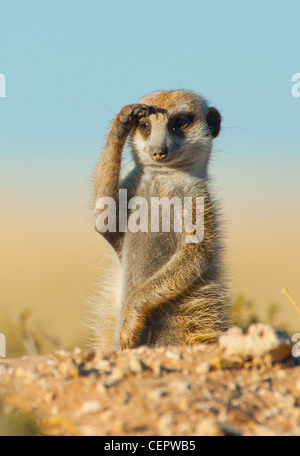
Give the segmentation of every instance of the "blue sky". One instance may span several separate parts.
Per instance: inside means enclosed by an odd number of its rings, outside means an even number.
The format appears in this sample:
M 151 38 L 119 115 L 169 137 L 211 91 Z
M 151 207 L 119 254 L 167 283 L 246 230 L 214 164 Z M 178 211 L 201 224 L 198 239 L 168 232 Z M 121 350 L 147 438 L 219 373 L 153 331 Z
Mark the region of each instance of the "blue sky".
M 124 104 L 136 101 L 144 95 L 155 90 L 185 88 L 198 91 L 220 110 L 223 116 L 223 133 L 216 141 L 212 168 L 224 186 L 237 190 L 231 182 L 242 183 L 250 190 L 253 183 L 278 182 L 278 176 L 299 190 L 298 180 L 300 140 L 299 130 L 300 112 L 300 98 L 292 98 L 292 75 L 300 71 L 299 25 L 300 5 L 299 0 L 221 1 L 153 1 L 104 2 L 96 0 L 0 0 L 0 73 L 6 74 L 7 96 L 0 99 L 0 151 L 2 163 L 0 173 L 2 184 L 17 191 L 19 186 L 43 194 L 45 186 L 56 185 L 53 194 L 57 196 L 65 187 L 74 190 L 76 180 L 78 193 L 90 191 L 87 183 L 92 174 L 110 121 Z

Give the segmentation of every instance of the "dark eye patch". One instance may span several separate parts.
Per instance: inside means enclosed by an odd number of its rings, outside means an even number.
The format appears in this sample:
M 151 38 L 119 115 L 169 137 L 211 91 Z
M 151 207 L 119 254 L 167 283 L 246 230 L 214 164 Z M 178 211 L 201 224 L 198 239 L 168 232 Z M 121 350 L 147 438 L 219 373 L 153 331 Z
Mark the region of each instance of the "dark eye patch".
M 176 134 L 182 135 L 187 128 L 193 123 L 194 117 L 192 114 L 188 113 L 183 113 L 175 116 L 169 121 L 169 127 L 170 131 Z

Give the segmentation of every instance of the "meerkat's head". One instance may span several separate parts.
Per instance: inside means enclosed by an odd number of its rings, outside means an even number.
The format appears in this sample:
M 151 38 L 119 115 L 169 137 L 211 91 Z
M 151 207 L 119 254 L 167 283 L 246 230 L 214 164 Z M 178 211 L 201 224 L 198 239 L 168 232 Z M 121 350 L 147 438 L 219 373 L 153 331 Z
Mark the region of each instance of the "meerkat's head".
M 139 103 L 154 107 L 146 117 L 142 117 L 131 133 L 131 143 L 134 159 L 139 164 L 144 166 L 193 169 L 197 168 L 201 173 L 205 174 L 211 150 L 212 140 L 220 133 L 221 117 L 217 109 L 208 106 L 205 100 L 193 91 L 178 90 L 169 92 L 155 92 L 142 99 Z

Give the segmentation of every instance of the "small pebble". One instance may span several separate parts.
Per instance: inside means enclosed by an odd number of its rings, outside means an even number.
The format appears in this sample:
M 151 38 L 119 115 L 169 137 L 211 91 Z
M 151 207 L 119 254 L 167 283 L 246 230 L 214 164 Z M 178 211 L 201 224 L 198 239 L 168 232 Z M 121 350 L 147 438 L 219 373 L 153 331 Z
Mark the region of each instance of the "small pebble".
M 81 408 L 81 412 L 84 414 L 92 413 L 96 413 L 100 411 L 102 407 L 100 401 L 96 400 L 88 400 L 83 402 Z

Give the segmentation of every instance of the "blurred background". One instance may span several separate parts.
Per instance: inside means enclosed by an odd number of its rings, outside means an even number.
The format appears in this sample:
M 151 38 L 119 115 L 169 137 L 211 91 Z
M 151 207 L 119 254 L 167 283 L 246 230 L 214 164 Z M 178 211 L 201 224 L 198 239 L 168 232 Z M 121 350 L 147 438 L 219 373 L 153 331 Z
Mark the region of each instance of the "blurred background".
M 135 0 L 109 2 L 73 0 L 0 0 L 0 71 L 6 78 L 6 97 L 0 98 L 0 203 L 1 207 L 0 244 L 0 332 L 6 335 L 7 356 L 19 356 L 26 353 L 44 353 L 59 347 L 70 349 L 88 346 L 89 333 L 84 324 L 89 312 L 89 301 L 107 265 L 106 256 L 109 248 L 93 228 L 92 200 L 93 174 L 111 121 L 123 105 L 134 102 L 152 91 L 184 88 L 197 91 L 220 110 L 223 118 L 222 133 L 215 141 L 210 167 L 214 192 L 222 202 L 227 252 L 228 273 L 231 283 L 233 306 L 241 319 L 269 321 L 292 332 L 300 332 L 300 316 L 280 289 L 286 287 L 299 305 L 300 301 L 299 258 L 300 198 L 300 98 L 292 96 L 292 74 L 300 73 L 299 32 L 300 5 L 298 0 L 213 1 L 191 0 L 187 3 L 176 0 L 141 2 Z M 125 166 L 131 163 L 127 151 L 124 156 Z

